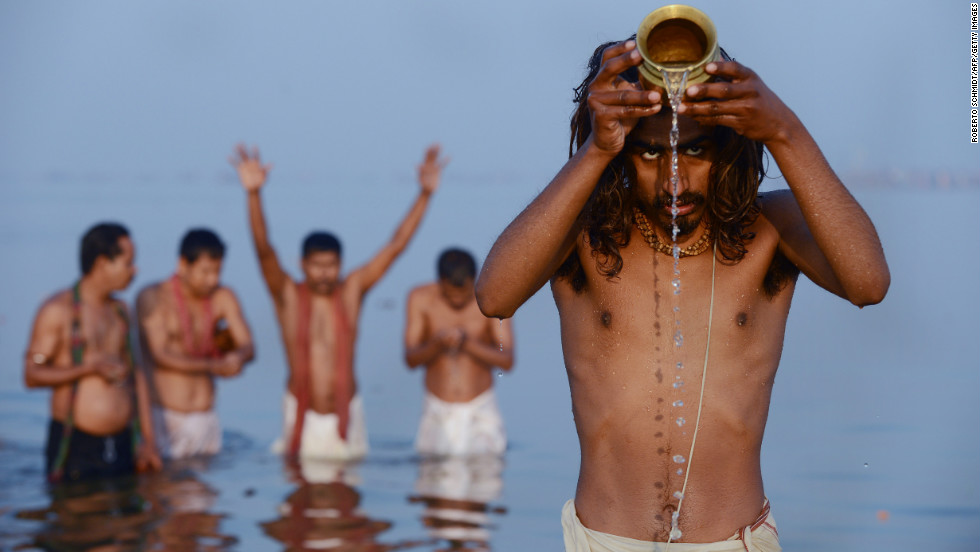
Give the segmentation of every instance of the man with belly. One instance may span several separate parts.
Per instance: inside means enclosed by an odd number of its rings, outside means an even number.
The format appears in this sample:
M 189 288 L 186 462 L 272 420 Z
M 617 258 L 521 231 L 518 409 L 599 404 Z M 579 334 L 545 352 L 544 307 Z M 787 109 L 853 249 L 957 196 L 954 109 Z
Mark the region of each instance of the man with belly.
M 129 315 L 125 304 L 112 295 L 127 288 L 135 275 L 135 250 L 127 230 L 119 224 L 103 223 L 90 228 L 82 238 L 80 252 L 82 277 L 71 287 L 57 293 L 43 303 L 36 316 L 25 356 L 25 383 L 29 388 L 52 387 L 48 437 L 45 451 L 47 476 L 53 482 L 68 482 L 131 474 L 138 469 L 158 469 L 160 465 L 152 430 L 148 390 L 143 372 L 134 366 L 130 338 Z
M 689 86 L 678 109 L 679 121 L 677 203 L 672 207 L 670 128 L 671 112 L 662 89 L 645 90 L 636 82 L 640 56 L 632 40 L 599 46 L 589 63 L 589 75 L 577 90 L 569 161 L 554 179 L 499 237 L 486 261 L 475 291 L 483 313 L 506 319 L 549 279 L 560 317 L 562 343 L 582 455 L 575 500 L 567 502 L 562 519 L 567 550 L 662 550 L 666 542 L 672 550 L 779 550 L 775 527 L 762 484 L 760 448 L 791 299 L 799 271 L 822 287 L 860 307 L 881 302 L 891 281 L 881 246 L 871 220 L 838 179 L 801 121 L 751 70 L 731 60 L 706 65 L 713 81 Z M 757 195 L 763 172 L 763 147 L 769 150 L 790 189 Z M 679 291 L 675 296 L 672 209 L 676 209 Z
M 283 437 L 273 448 L 290 456 L 318 457 L 339 460 L 354 460 L 366 455 L 368 446 L 363 407 L 354 376 L 353 357 L 360 311 L 366 294 L 383 276 L 406 247 L 419 226 L 437 187 L 445 161 L 439 158 L 439 146 L 431 145 L 418 169 L 419 193 L 389 241 L 364 265 L 341 277 L 341 244 L 335 236 L 326 232 L 313 232 L 303 241 L 301 266 L 304 278 L 297 283 L 284 271 L 270 242 L 261 203 L 260 191 L 266 182 L 268 166 L 262 165 L 257 148 L 250 151 L 240 145 L 232 161 L 247 195 L 249 219 L 254 243 L 264 279 L 274 303 L 289 366 L 287 389 L 283 402 L 284 414 Z
M 225 246 L 214 232 L 201 228 L 188 231 L 181 242 L 176 272 L 167 280 L 147 286 L 138 294 L 137 307 L 145 360 L 152 374 L 152 389 L 156 407 L 154 412 L 159 446 L 165 458 L 177 459 L 200 455 L 213 455 L 220 451 L 222 444 L 221 426 L 214 410 L 215 377 L 235 377 L 254 356 L 252 337 L 238 300 L 232 290 L 219 284 Z
M 469 252 L 453 248 L 442 252 L 437 263 L 438 281 L 415 288 L 409 294 L 405 335 L 405 359 L 411 370 L 420 365 L 425 365 L 425 395 L 422 418 L 416 440 L 416 449 L 423 455 L 453 456 L 489 454 L 500 455 L 506 450 L 506 436 L 493 391 L 493 367 L 511 370 L 513 359 L 513 344 L 511 322 L 492 320 L 484 316 L 476 303 L 473 288 L 476 271 L 475 261 Z

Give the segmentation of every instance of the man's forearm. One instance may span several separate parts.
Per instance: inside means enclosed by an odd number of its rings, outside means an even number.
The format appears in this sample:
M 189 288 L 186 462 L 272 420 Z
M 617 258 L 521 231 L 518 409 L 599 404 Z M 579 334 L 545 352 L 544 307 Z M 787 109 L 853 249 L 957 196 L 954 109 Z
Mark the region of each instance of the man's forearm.
M 215 359 L 194 357 L 181 354 L 167 352 L 159 354 L 153 354 L 153 359 L 157 368 L 192 374 L 197 373 L 211 373 L 216 365 Z
M 274 254 L 268 239 L 267 227 L 263 211 L 260 192 L 257 190 L 247 192 L 249 218 L 251 231 L 254 245 L 259 256 L 261 257 L 265 254 Z
M 47 387 L 55 387 L 71 383 L 82 378 L 97 373 L 94 365 L 88 364 L 80 366 L 69 365 L 65 366 L 36 364 L 32 359 L 27 359 L 25 367 L 25 383 L 28 388 Z
M 463 344 L 462 351 L 481 363 L 491 367 L 498 367 L 505 371 L 509 371 L 513 364 L 513 355 L 511 349 L 497 345 L 489 345 L 474 339 L 467 338 Z
M 808 228 L 844 290 L 846 298 L 860 306 L 880 302 L 889 286 L 890 276 L 880 241 L 872 221 L 836 175 L 810 134 L 800 123 L 794 126 L 792 132 L 783 139 L 767 145 L 786 180 L 802 212 Z
M 551 182 L 502 233 L 490 250 L 476 284 L 477 299 L 483 313 L 489 317 L 508 318 L 553 275 L 574 243 L 576 222 L 581 211 L 611 158 L 595 149 L 588 140 L 567 163 Z
M 437 357 L 445 351 L 440 342 L 437 338 L 432 338 L 419 345 L 407 349 L 405 357 L 410 369 L 413 369 L 421 365 L 429 366 Z
M 392 238 L 391 242 L 395 250 L 399 252 L 403 251 L 415 233 L 424 216 L 430 202 L 431 194 L 422 191 L 416 198 L 410 209 L 397 228 Z

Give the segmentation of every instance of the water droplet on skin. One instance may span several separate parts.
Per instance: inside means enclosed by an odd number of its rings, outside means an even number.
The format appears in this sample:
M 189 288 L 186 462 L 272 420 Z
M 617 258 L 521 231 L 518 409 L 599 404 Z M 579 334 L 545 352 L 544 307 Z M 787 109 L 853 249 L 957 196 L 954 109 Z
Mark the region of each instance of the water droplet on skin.
M 674 455 L 672 459 L 676 463 L 682 464 L 687 460 L 681 455 Z
M 677 475 L 683 475 L 683 469 L 681 469 L 679 468 L 676 472 Z
M 684 424 L 685 426 L 686 421 L 683 417 L 678 417 L 676 420 L 677 425 L 681 428 Z
M 676 389 L 677 389 L 681 388 L 684 384 L 684 382 L 682 381 L 677 381 L 673 383 L 673 387 Z
M 679 500 L 681 500 L 684 498 L 684 494 L 683 493 L 679 491 L 675 491 L 673 494 L 673 497 Z
M 673 312 L 678 313 L 680 309 L 679 306 L 674 306 L 673 308 Z
M 681 362 L 677 362 L 676 364 L 676 368 L 679 370 L 683 369 L 683 363 Z
M 675 346 L 679 347 L 682 346 L 683 342 L 683 336 L 679 329 L 675 334 L 674 337 L 674 342 Z
M 672 514 L 671 523 L 670 540 L 677 540 L 681 538 L 682 534 L 679 528 L 679 511 L 675 510 Z
M 684 404 L 683 400 L 677 400 L 672 403 L 672 406 L 677 407 L 682 407 Z

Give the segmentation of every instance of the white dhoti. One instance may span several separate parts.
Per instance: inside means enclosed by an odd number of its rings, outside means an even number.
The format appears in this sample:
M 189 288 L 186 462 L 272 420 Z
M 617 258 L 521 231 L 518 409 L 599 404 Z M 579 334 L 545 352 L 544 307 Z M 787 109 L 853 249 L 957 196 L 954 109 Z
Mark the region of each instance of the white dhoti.
M 222 446 L 222 435 L 220 423 L 216 413 L 212 410 L 197 412 L 181 412 L 159 407 L 154 407 L 154 421 L 156 444 L 162 456 L 168 459 L 180 459 L 202 455 L 213 455 L 219 452 Z
M 493 390 L 489 389 L 468 402 L 462 403 L 446 402 L 427 392 L 424 399 L 423 412 L 416 440 L 416 449 L 420 454 L 446 456 L 481 455 L 487 454 L 496 455 L 504 453 L 506 446 L 506 435 Z
M 573 500 L 568 500 L 562 510 L 562 525 L 566 552 L 665 552 L 667 543 L 638 540 L 604 533 L 586 528 L 578 518 Z M 759 517 L 753 524 L 738 530 L 726 540 L 713 543 L 670 543 L 670 550 L 676 552 L 778 552 L 782 550 L 778 540 L 778 531 L 767 500 Z
M 363 404 L 359 394 L 351 398 L 349 406 L 349 420 L 346 440 L 341 438 L 339 428 L 339 416 L 335 413 L 321 414 L 311 410 L 306 411 L 300 441 L 299 456 L 344 461 L 363 458 L 368 453 L 368 445 Z M 283 400 L 284 425 L 283 436 L 274 443 L 272 449 L 276 454 L 285 452 L 292 438 L 297 406 L 297 399 L 287 391 Z

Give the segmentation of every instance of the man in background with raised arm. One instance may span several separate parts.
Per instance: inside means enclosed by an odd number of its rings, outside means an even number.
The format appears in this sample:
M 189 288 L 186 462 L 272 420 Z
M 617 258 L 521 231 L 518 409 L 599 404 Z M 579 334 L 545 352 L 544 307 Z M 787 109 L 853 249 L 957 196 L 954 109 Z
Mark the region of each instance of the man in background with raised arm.
M 291 456 L 305 456 L 347 460 L 363 457 L 368 448 L 362 400 L 358 394 L 353 365 L 353 356 L 360 310 L 367 292 L 379 281 L 406 247 L 419 226 L 438 184 L 445 161 L 439 158 L 439 146 L 431 145 L 418 169 L 419 193 L 392 237 L 371 260 L 342 277 L 341 272 L 341 244 L 333 234 L 317 231 L 308 235 L 302 245 L 302 282 L 295 282 L 284 271 L 269 240 L 259 192 L 266 183 L 269 167 L 261 163 L 258 150 L 239 146 L 233 162 L 247 195 L 250 226 L 263 277 L 273 300 L 290 369 L 284 404 L 284 436 L 277 448 Z

